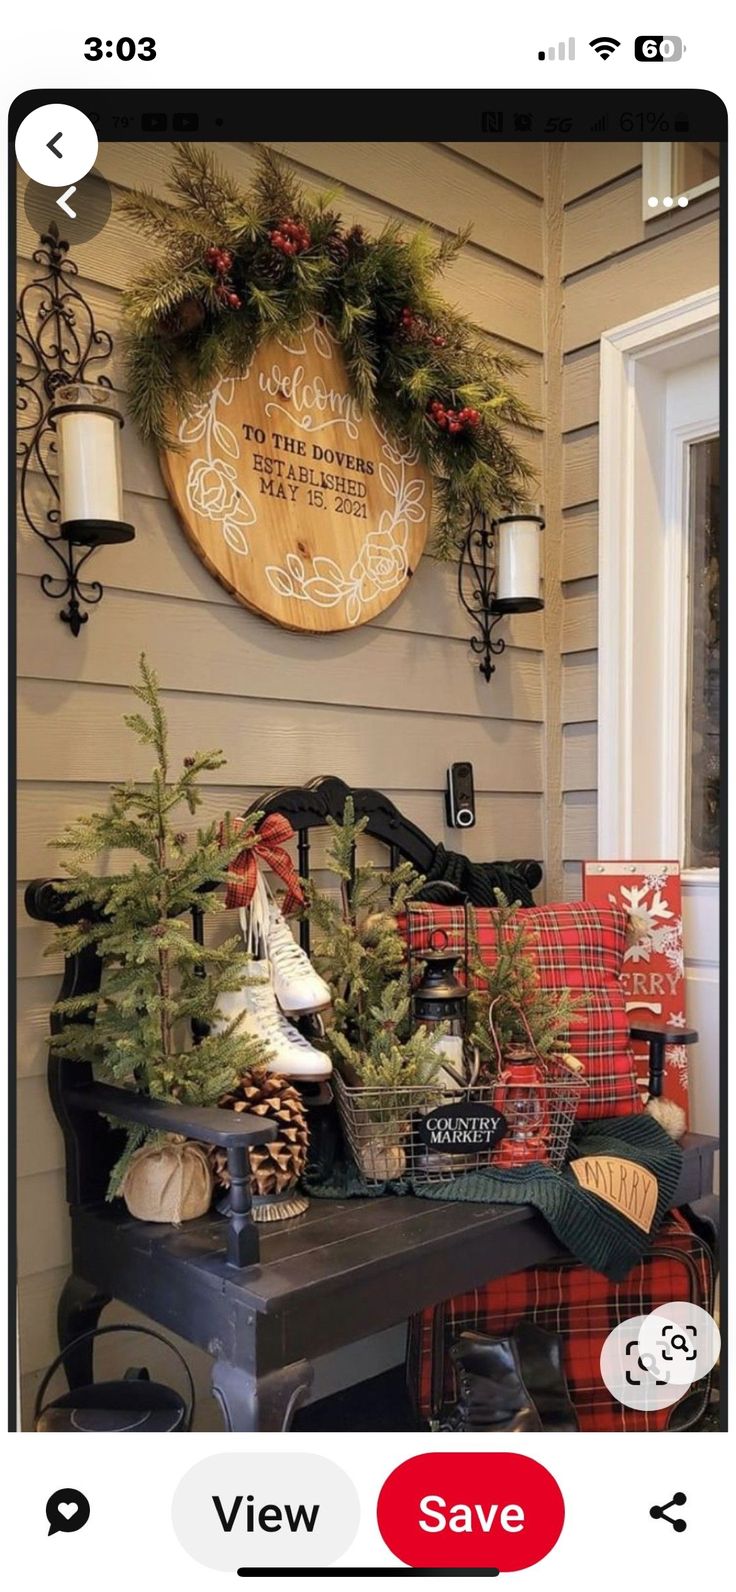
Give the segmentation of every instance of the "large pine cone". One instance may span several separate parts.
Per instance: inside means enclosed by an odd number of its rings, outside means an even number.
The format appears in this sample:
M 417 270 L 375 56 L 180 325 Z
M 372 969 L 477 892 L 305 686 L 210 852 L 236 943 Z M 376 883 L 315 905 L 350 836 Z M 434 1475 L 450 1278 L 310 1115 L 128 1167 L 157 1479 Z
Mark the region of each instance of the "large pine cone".
M 309 1134 L 303 1102 L 296 1088 L 282 1077 L 262 1069 L 254 1069 L 243 1076 L 236 1087 L 221 1097 L 218 1103 L 221 1107 L 271 1118 L 279 1128 L 278 1137 L 268 1144 L 256 1147 L 249 1152 L 253 1190 L 258 1195 L 279 1194 L 293 1187 L 303 1172 L 306 1163 Z M 227 1188 L 230 1182 L 227 1166 L 227 1151 L 213 1147 L 212 1157 L 215 1180 L 219 1186 Z

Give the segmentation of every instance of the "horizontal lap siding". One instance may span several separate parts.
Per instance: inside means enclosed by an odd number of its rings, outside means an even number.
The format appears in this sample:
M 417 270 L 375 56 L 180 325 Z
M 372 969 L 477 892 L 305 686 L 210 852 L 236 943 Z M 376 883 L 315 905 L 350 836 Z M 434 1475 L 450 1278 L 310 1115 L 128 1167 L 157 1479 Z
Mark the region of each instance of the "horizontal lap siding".
M 456 598 L 455 571 L 424 558 L 406 596 L 371 625 L 346 635 L 310 638 L 275 629 L 237 605 L 206 572 L 186 543 L 165 493 L 156 459 L 127 424 L 123 434 L 126 511 L 138 531 L 132 546 L 99 551 L 89 569 L 105 585 L 105 597 L 77 641 L 71 638 L 37 584 L 49 564 L 44 547 L 25 526 L 19 535 L 19 996 L 18 1000 L 21 1326 L 22 1367 L 27 1395 L 54 1348 L 54 1308 L 69 1259 L 61 1138 L 44 1087 L 48 1010 L 58 988 L 59 957 L 47 957 L 48 931 L 25 917 L 22 884 L 58 866 L 46 842 L 73 817 L 104 802 L 108 782 L 148 774 L 150 760 L 131 741 L 121 722 L 142 647 L 161 676 L 175 759 L 196 747 L 221 746 L 229 762 L 204 788 L 204 817 L 245 809 L 261 790 L 335 771 L 351 783 L 385 789 L 407 815 L 434 836 L 477 857 L 541 856 L 543 781 L 543 616 L 517 616 L 505 629 L 508 646 L 490 688 L 482 681 L 468 646 L 469 626 Z M 479 335 L 525 361 L 515 385 L 537 417 L 543 414 L 541 146 L 511 145 L 497 152 L 484 145 L 299 143 L 284 149 L 301 177 L 313 188 L 344 185 L 344 218 L 374 229 L 397 217 L 410 229 L 424 219 L 438 239 L 470 220 L 475 234 L 445 273 L 446 296 L 473 320 Z M 116 332 L 121 288 L 154 251 L 115 211 L 106 230 L 73 252 L 98 325 Z M 164 193 L 167 156 L 152 145 L 101 146 L 98 165 L 117 195 L 136 184 Z M 445 831 L 442 794 L 447 763 L 469 757 L 475 765 L 478 823 L 471 833 Z M 253 168 L 252 145 L 217 146 L 224 165 L 246 183 Z M 28 281 L 35 242 L 21 207 L 19 222 L 19 280 Z M 541 420 L 517 439 L 536 470 L 541 466 Z M 125 403 L 123 366 L 119 344 L 109 374 Z M 34 509 L 45 508 L 42 479 L 30 481 Z M 325 864 L 323 845 L 316 843 L 315 867 Z
M 603 332 L 713 284 L 718 278 L 718 231 L 717 196 L 708 195 L 696 204 L 645 223 L 642 216 L 641 151 L 637 144 L 611 144 L 598 147 L 571 144 L 566 151 L 565 210 L 563 261 L 563 393 L 561 427 L 563 493 L 560 558 L 563 601 L 562 638 L 562 721 L 563 892 L 569 899 L 581 893 L 581 860 L 597 854 L 597 631 L 599 386 L 599 338 Z

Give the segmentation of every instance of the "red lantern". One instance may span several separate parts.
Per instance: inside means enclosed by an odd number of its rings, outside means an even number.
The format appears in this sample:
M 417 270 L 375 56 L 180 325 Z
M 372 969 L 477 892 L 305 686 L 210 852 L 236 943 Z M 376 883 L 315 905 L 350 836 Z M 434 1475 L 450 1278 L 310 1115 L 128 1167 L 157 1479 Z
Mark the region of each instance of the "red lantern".
M 528 1041 L 511 1045 L 502 1054 L 493 1023 L 493 1001 L 489 1013 L 489 1025 L 499 1061 L 498 1081 L 493 1092 L 493 1107 L 503 1115 L 508 1125 L 507 1133 L 494 1152 L 494 1164 L 505 1169 L 548 1160 L 551 1123 L 547 1084 L 547 1071 L 544 1061 L 535 1044 L 523 1011 L 519 1007 L 519 1014 L 528 1036 Z

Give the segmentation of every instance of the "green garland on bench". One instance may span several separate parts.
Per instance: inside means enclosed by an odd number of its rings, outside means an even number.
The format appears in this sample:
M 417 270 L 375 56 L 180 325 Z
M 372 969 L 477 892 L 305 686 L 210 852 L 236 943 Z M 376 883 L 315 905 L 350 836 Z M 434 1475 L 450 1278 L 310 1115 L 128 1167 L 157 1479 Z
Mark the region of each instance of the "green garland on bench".
M 408 437 L 435 478 L 437 504 L 435 554 L 449 558 L 460 542 L 471 513 L 499 514 L 528 503 L 533 475 L 508 433 L 508 426 L 528 426 L 534 417 L 508 384 L 519 362 L 491 345 L 437 291 L 436 280 L 468 240 L 468 232 L 436 242 L 425 227 L 408 234 L 402 222 L 391 221 L 372 239 L 358 226 L 346 228 L 329 195 L 309 196 L 279 157 L 260 147 L 255 178 L 248 192 L 226 174 L 208 149 L 179 143 L 168 181 L 172 201 L 147 191 L 126 193 L 118 204 L 135 226 L 160 244 L 161 256 L 130 285 L 124 301 L 128 404 L 144 438 L 171 447 L 166 420 L 171 403 L 181 415 L 222 375 L 243 373 L 258 346 L 269 337 L 286 338 L 316 318 L 323 318 L 339 341 L 354 394 L 366 412 L 374 409 L 392 434 Z

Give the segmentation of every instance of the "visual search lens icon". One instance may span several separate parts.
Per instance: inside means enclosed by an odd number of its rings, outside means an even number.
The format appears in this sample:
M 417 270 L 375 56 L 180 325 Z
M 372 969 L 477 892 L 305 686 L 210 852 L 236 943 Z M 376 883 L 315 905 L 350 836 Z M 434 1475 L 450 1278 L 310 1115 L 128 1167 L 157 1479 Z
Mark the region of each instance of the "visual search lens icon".
M 649 1353 L 639 1354 L 638 1338 L 628 1341 L 625 1349 L 627 1364 L 625 1378 L 628 1385 L 632 1387 L 640 1387 L 645 1378 L 649 1377 L 653 1378 L 656 1386 L 662 1387 L 667 1385 L 669 1378 L 665 1369 L 658 1365 L 653 1355 Z

